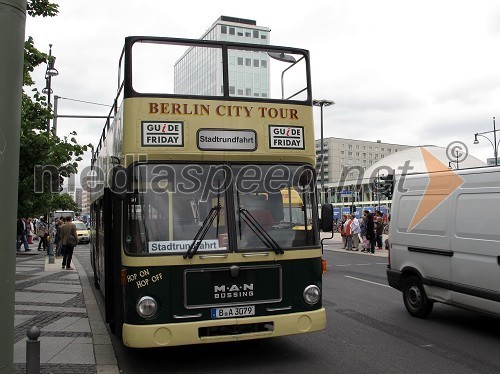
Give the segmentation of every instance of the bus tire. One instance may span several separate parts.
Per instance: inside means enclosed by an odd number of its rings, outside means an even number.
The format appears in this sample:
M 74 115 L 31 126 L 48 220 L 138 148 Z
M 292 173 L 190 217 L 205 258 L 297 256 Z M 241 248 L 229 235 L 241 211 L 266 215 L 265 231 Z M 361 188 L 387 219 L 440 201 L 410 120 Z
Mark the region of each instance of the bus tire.
M 432 310 L 433 306 L 433 301 L 428 299 L 425 292 L 423 285 L 420 279 L 416 276 L 412 275 L 407 278 L 404 282 L 403 291 L 403 298 L 405 306 L 408 312 L 413 316 L 419 318 L 425 318 L 429 315 Z

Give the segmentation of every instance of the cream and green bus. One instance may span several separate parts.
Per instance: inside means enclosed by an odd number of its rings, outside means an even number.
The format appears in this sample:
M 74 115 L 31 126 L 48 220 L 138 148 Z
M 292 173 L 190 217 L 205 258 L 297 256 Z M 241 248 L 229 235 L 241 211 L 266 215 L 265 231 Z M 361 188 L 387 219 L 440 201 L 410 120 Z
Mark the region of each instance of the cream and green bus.
M 104 295 L 106 320 L 126 346 L 142 348 L 236 341 L 314 332 L 326 328 L 326 314 L 322 304 L 322 275 L 326 268 L 319 240 L 315 166 L 315 151 L 309 54 L 307 50 L 277 46 L 201 40 L 141 36 L 127 37 L 119 62 L 117 96 L 92 157 L 92 173 L 88 181 L 91 192 L 91 256 L 95 285 Z

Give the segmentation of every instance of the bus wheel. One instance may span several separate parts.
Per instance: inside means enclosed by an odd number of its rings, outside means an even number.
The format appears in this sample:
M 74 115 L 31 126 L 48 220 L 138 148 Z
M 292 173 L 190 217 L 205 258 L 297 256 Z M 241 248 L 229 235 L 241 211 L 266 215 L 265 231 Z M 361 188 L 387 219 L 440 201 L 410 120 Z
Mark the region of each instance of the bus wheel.
M 410 276 L 404 281 L 403 294 L 403 298 L 405 306 L 408 312 L 414 317 L 423 318 L 427 317 L 432 310 L 433 306 L 433 302 L 427 298 L 423 285 L 419 278 L 415 276 Z

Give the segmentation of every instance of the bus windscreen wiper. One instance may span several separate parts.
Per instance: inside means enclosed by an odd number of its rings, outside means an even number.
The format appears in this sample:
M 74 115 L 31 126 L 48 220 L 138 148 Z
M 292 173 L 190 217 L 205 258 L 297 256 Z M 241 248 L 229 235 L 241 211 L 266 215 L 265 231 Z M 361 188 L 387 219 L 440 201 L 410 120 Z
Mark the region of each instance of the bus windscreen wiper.
M 274 250 L 276 254 L 284 254 L 284 250 L 281 247 L 269 234 L 258 222 L 251 214 L 248 210 L 244 209 L 245 208 L 238 207 L 240 216 L 243 220 L 264 244 Z
M 184 259 L 189 258 L 191 259 L 196 253 L 200 246 L 215 218 L 217 218 L 216 231 L 216 237 L 218 237 L 219 224 L 221 207 L 220 200 L 220 193 L 218 191 L 217 200 L 217 206 L 212 207 L 204 221 L 202 225 L 196 234 L 191 245 L 188 250 L 183 256 Z M 219 190 L 220 192 L 220 184 L 219 186 Z

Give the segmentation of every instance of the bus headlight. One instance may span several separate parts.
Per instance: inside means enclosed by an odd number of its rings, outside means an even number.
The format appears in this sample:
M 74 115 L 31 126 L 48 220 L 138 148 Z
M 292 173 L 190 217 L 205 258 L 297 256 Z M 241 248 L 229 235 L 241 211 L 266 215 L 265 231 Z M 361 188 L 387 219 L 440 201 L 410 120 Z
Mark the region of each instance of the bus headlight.
M 308 285 L 304 290 L 303 295 L 304 301 L 308 304 L 312 305 L 315 304 L 320 300 L 321 292 L 318 286 L 314 285 Z
M 149 318 L 155 315 L 156 311 L 157 311 L 158 307 L 157 303 L 155 299 L 149 296 L 142 296 L 137 303 L 136 308 L 137 312 L 141 317 L 145 318 Z

